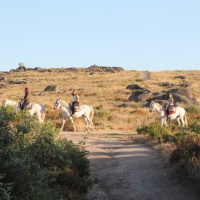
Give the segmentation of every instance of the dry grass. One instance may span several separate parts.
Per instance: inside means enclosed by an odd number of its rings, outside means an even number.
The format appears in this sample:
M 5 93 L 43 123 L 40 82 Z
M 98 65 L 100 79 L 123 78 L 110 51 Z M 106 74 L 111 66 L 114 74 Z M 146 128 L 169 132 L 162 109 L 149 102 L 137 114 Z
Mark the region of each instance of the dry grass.
M 114 73 L 96 72 L 92 74 L 89 72 L 84 72 L 81 70 L 76 72 L 68 71 L 60 73 L 58 72 L 46 72 L 42 73 L 33 71 L 4 74 L 1 75 L 8 78 L 7 82 L 12 80 L 15 81 L 28 80 L 31 82 L 25 85 L 15 84 L 6 84 L 6 87 L 0 89 L 0 100 L 7 99 L 18 101 L 24 96 L 24 87 L 29 87 L 32 94 L 31 99 L 32 102 L 40 103 L 45 105 L 47 110 L 47 120 L 52 120 L 56 124 L 60 123 L 60 112 L 52 110 L 56 98 L 59 97 L 67 102 L 71 102 L 71 92 L 74 88 L 79 91 L 81 102 L 93 106 L 95 110 L 95 113 L 102 112 L 105 114 L 99 117 L 95 115 L 94 122 L 96 130 L 109 130 L 128 131 L 133 132 L 139 126 L 143 124 L 149 124 L 154 122 L 157 117 L 156 113 L 149 113 L 147 108 L 142 108 L 140 104 L 135 102 L 128 102 L 128 99 L 131 94 L 131 90 L 126 89 L 126 86 L 130 84 L 136 84 L 149 89 L 153 92 L 166 91 L 170 88 L 168 88 L 160 85 L 167 82 L 174 85 L 174 88 L 185 82 L 191 83 L 191 92 L 200 102 L 200 83 L 199 81 L 200 71 L 176 71 L 150 72 L 151 79 L 141 82 L 137 82 L 141 72 L 132 70 Z M 44 89 L 49 85 L 57 85 L 60 90 L 57 92 L 44 92 Z M 84 127 L 84 121 L 81 119 L 76 119 L 77 130 L 83 131 Z M 185 81 L 174 77 L 176 76 L 186 76 Z M 71 130 L 71 126 L 68 122 L 65 126 L 67 130 Z M 126 105 L 124 107 L 120 105 Z

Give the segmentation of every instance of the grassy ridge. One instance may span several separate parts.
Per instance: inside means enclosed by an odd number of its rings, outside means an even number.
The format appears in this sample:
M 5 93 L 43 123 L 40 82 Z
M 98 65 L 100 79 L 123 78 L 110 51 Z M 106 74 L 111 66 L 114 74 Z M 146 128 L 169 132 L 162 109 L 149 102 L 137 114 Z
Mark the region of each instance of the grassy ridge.
M 90 73 L 85 71 L 77 70 L 76 72 L 72 71 L 68 71 L 60 73 L 58 72 L 44 72 L 44 73 L 33 71 L 21 72 L 5 74 L 7 81 L 1 83 L 7 86 L 0 88 L 0 101 L 7 98 L 13 100 L 18 101 L 24 96 L 24 87 L 29 87 L 32 94 L 31 99 L 32 102 L 40 103 L 45 105 L 47 109 L 47 120 L 53 120 L 55 124 L 60 123 L 60 112 L 52 110 L 56 98 L 59 97 L 67 102 L 71 102 L 71 92 L 75 87 L 79 92 L 81 102 L 93 106 L 95 110 L 94 126 L 97 131 L 106 130 L 131 131 L 129 132 L 135 131 L 135 129 L 143 124 L 149 124 L 158 120 L 156 114 L 150 114 L 147 108 L 142 108 L 140 103 L 127 100 L 131 95 L 132 91 L 125 88 L 131 84 L 139 84 L 142 88 L 147 88 L 153 92 L 167 91 L 169 88 L 162 86 L 162 84 L 167 82 L 175 87 L 177 87 L 184 82 L 188 82 L 192 85 L 190 89 L 194 97 L 200 100 L 200 86 L 198 79 L 200 71 L 176 71 L 154 72 L 150 72 L 151 79 L 146 81 L 138 82 L 140 78 L 140 72 L 132 70 L 113 73 L 97 72 Z M 83 119 L 76 119 L 77 130 L 80 131 L 84 130 L 85 125 Z M 49 85 L 57 85 L 59 90 L 54 92 L 44 92 L 44 89 Z M 21 81 L 23 80 L 28 80 L 28 84 L 9 84 L 8 81 Z M 186 80 L 183 80 L 173 77 L 182 75 L 185 76 Z M 65 130 L 71 130 L 70 124 L 66 124 Z

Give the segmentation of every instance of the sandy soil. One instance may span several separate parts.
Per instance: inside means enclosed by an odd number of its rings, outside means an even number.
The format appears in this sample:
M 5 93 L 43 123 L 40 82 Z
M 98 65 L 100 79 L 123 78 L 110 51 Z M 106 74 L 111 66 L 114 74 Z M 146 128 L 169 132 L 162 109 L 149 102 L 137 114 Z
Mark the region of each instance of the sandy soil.
M 85 142 L 84 146 L 89 152 L 89 158 L 91 162 L 91 179 L 95 180 L 95 184 L 87 195 L 87 200 L 165 200 L 194 200 L 199 199 L 191 189 L 180 184 L 174 179 L 170 179 L 168 173 L 167 173 L 169 169 L 164 166 L 162 158 L 159 152 L 145 145 L 132 143 L 118 138 L 112 138 L 105 133 L 103 134 L 97 134 L 75 133 L 61 132 L 61 138 L 68 138 L 76 143 Z

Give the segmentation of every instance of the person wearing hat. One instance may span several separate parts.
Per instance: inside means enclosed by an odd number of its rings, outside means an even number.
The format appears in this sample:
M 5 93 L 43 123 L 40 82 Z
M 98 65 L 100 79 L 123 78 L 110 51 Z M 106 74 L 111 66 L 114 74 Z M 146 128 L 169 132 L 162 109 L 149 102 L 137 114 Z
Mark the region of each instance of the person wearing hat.
M 72 95 L 72 114 L 71 115 L 72 117 L 75 112 L 75 103 L 77 107 L 78 105 L 79 107 L 79 95 L 78 95 L 76 90 L 73 90 Z

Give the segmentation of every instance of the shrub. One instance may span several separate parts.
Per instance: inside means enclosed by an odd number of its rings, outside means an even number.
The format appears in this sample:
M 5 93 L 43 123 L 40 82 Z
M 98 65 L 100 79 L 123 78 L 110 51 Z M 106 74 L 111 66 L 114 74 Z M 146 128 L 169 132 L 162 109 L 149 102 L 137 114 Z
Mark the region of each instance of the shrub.
M 198 106 L 190 105 L 192 106 L 187 107 L 186 110 L 187 112 L 192 113 L 199 113 L 200 115 L 200 107 Z
M 183 168 L 184 170 L 184 175 L 186 176 L 191 175 L 195 175 L 199 173 L 200 157 L 200 136 L 196 134 L 192 133 L 188 134 L 184 134 L 181 138 L 177 146 L 176 150 L 173 151 L 170 156 L 169 161 L 172 167 L 173 166 L 178 166 L 178 171 L 180 174 Z
M 147 134 L 154 138 L 159 140 L 163 140 L 165 138 L 161 138 L 164 136 L 166 139 L 168 134 L 169 136 L 169 131 L 167 127 L 162 127 L 158 124 L 154 124 L 152 125 L 146 125 L 142 126 L 139 128 L 137 128 L 138 135 L 139 134 Z
M 199 175 L 200 159 L 200 128 L 198 120 L 193 120 L 191 124 L 187 127 L 180 127 L 174 126 L 164 127 L 160 127 L 158 124 L 141 126 L 141 127 L 137 129 L 138 134 L 144 134 L 156 139 L 159 142 L 171 142 L 175 148 L 176 149 L 171 152 L 171 154 L 169 158 L 169 162 L 172 167 L 173 165 L 176 172 L 176 173 L 179 177 L 184 178 L 187 176 L 194 175 Z
M 134 80 L 137 82 L 144 82 L 145 80 L 146 79 L 141 79 L 139 78 Z
M 103 118 L 104 119 L 108 117 L 108 112 L 107 111 L 103 109 L 103 105 L 100 105 L 96 107 L 95 110 L 95 117 L 98 118 Z
M 89 175 L 89 161 L 86 157 L 88 152 L 83 149 L 79 146 L 75 145 L 70 141 L 57 139 L 59 132 L 53 125 L 52 123 L 40 124 L 36 118 L 27 114 L 25 111 L 21 112 L 15 112 L 11 107 L 2 108 L 0 110 L 0 172 L 3 176 L 0 177 L 0 194 L 4 195 L 6 200 L 12 197 L 14 199 L 24 199 L 39 200 L 48 199 L 52 200 L 56 199 L 81 199 L 82 197 L 87 191 L 90 184 Z
M 141 106 L 138 104 L 132 104 L 131 107 L 135 109 L 137 109 Z

